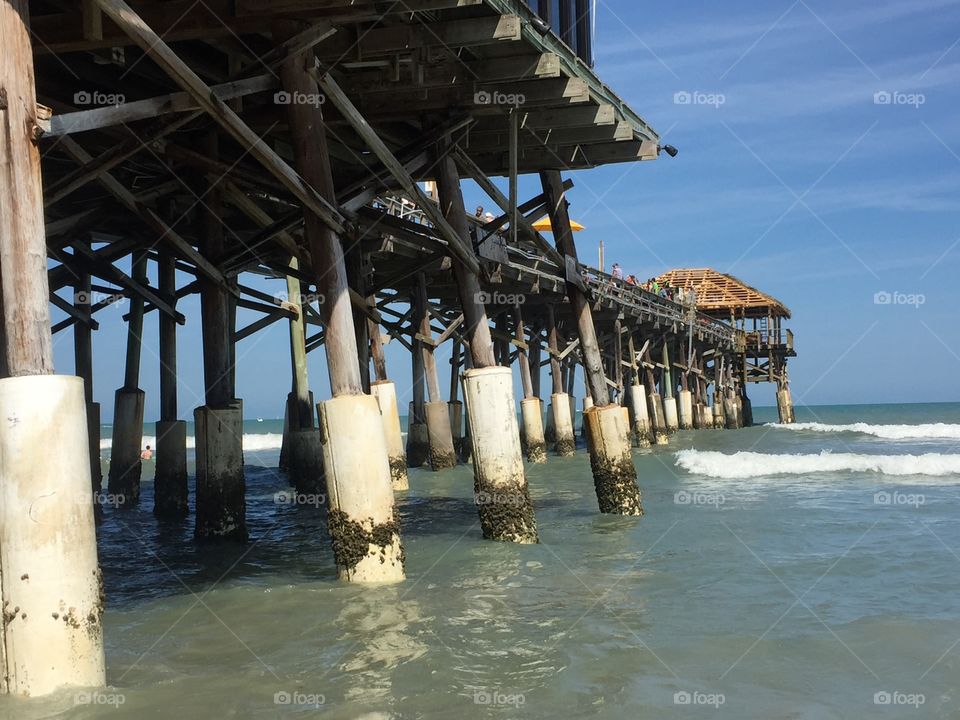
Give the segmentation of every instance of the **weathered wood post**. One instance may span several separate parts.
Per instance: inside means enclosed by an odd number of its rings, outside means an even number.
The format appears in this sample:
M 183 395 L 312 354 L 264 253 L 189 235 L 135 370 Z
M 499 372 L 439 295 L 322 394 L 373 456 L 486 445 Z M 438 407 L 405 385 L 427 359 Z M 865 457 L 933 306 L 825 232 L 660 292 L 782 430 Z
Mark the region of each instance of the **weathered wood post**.
M 520 305 L 516 304 L 514 309 L 515 323 L 515 333 L 518 346 L 518 360 L 524 397 L 521 401 L 521 415 L 523 427 L 523 433 L 522 438 L 527 460 L 534 463 L 546 463 L 546 447 L 543 433 L 542 414 L 539 397 L 535 396 L 526 339 L 526 333 Z
M 425 276 L 420 272 L 418 280 L 418 303 L 420 318 L 418 338 L 429 399 L 424 408 L 428 437 L 431 468 L 435 471 L 456 467 L 457 460 L 450 423 L 450 413 L 448 403 L 442 399 L 435 355 L 435 347 L 431 330 Z
M 296 315 L 289 320 L 289 328 L 292 386 L 287 405 L 288 439 L 287 472 L 292 484 L 298 493 L 312 494 L 324 491 L 322 450 L 319 432 L 314 423 L 313 395 L 310 390 L 307 365 L 305 308 L 313 299 L 304 296 L 300 280 L 295 273 L 299 270 L 299 260 L 293 256 L 288 264 L 292 272 L 286 276 L 287 302 L 296 310 Z
M 378 322 L 367 318 L 368 334 L 375 378 L 371 383 L 371 393 L 377 400 L 383 425 L 391 475 L 392 486 L 394 490 L 409 490 L 406 453 L 404 446 L 395 385 L 388 377 L 382 336 Z M 376 308 L 375 296 L 368 297 L 368 306 L 372 309 Z
M 455 339 L 452 346 L 448 409 L 453 440 L 456 453 L 458 458 L 462 458 L 464 450 L 463 404 L 458 397 L 460 381 L 460 370 L 462 347 L 462 343 Z
M 779 420 L 780 424 L 791 424 L 795 422 L 794 408 L 789 385 L 786 363 L 782 363 L 782 368 L 777 381 L 778 389 L 776 394 Z
M 318 404 L 325 473 L 330 502 L 328 525 L 340 579 L 362 582 L 390 582 L 405 579 L 399 520 L 396 514 L 387 446 L 377 399 L 363 393 L 356 334 L 342 245 L 334 229 L 311 208 L 304 207 L 304 227 L 319 292 L 325 298 L 320 308 L 325 332 L 325 344 L 332 398 Z M 298 170 L 303 179 L 332 207 L 336 201 L 322 109 L 319 102 L 307 104 L 291 103 L 286 106 Z M 311 51 L 288 58 L 281 66 L 282 88 L 293 97 L 322 98 L 318 84 L 310 72 L 316 61 Z M 297 25 L 285 22 L 277 24 L 276 33 L 283 40 L 296 34 Z
M 553 391 L 551 397 L 550 416 L 554 439 L 554 451 L 561 456 L 571 456 L 576 454 L 576 442 L 570 405 L 570 397 L 565 391 L 563 376 L 560 360 L 559 337 L 553 306 L 547 306 L 548 337 L 548 351 L 550 356 L 551 376 Z
M 458 257 L 451 257 L 452 264 L 465 321 L 465 331 L 473 366 L 464 373 L 463 381 L 473 454 L 475 498 L 485 538 L 526 543 L 538 542 L 535 518 L 526 480 L 518 428 L 511 370 L 496 364 L 483 296 L 477 275 Z M 470 246 L 470 236 L 457 169 L 447 140 L 438 159 L 438 193 L 443 216 L 466 246 Z
M 2 299 L 3 374 L 0 389 L 0 445 L 0 599 L 4 617 L 0 627 L 0 693 L 39 697 L 61 686 L 101 686 L 106 682 L 101 619 L 104 605 L 95 534 L 84 384 L 80 377 L 54 375 L 40 157 L 36 143 L 41 133 L 38 120 L 27 0 L 7 0 L 0 4 L 0 37 L 4 38 L 0 61 L 0 223 L 0 287 Z
M 662 397 L 658 390 L 654 370 L 654 365 L 649 348 L 644 355 L 644 365 L 646 369 L 649 392 L 648 399 L 648 408 L 650 416 L 651 428 L 655 444 L 660 445 L 668 444 Z
M 582 290 L 568 278 L 567 292 L 577 324 L 588 392 L 595 405 L 585 413 L 585 422 L 589 424 L 588 442 L 596 492 L 601 512 L 641 516 L 643 510 L 632 457 L 628 421 L 620 406 L 611 403 L 602 367 L 602 359 L 590 306 Z M 540 173 L 558 251 L 576 263 L 577 255 L 561 178 L 559 170 L 545 170 Z
M 199 279 L 201 310 L 203 368 L 205 395 L 205 405 L 194 409 L 196 452 L 196 507 L 195 536 L 199 539 L 225 538 L 242 541 L 247 539 L 244 466 L 242 451 L 242 402 L 234 398 L 234 317 L 227 288 L 203 276 Z M 207 180 L 198 178 L 198 188 L 205 200 L 200 211 L 197 225 L 201 251 L 205 258 L 214 264 L 219 263 L 225 251 L 222 217 L 222 197 L 218 185 L 209 185 Z M 218 154 L 218 140 L 214 131 L 206 139 L 206 153 L 215 159 Z
M 680 429 L 688 430 L 693 429 L 693 394 L 689 386 L 690 362 L 690 358 L 687 358 L 687 366 L 681 374 L 681 390 L 679 394 L 678 404 L 679 424 Z
M 663 411 L 666 432 L 671 434 L 679 430 L 679 424 L 677 400 L 674 393 L 675 387 L 671 364 L 669 349 L 669 339 L 665 338 L 662 350 L 663 373 L 662 377 Z
M 640 379 L 641 368 L 638 362 L 634 342 L 634 336 L 631 331 L 628 338 L 628 351 L 630 355 L 630 359 L 632 374 L 632 382 L 627 391 L 630 397 L 630 406 L 633 413 L 633 425 L 635 441 L 638 447 L 645 448 L 651 445 L 652 436 L 650 419 L 647 406 L 646 391 Z
M 418 293 L 413 293 L 410 302 L 413 312 L 411 326 L 413 330 L 411 342 L 412 399 L 409 404 L 406 452 L 408 467 L 422 467 L 430 457 L 429 434 L 426 422 L 425 397 L 424 356 L 422 348 L 422 342 L 418 337 L 426 309 L 420 302 Z
M 110 463 L 108 477 L 108 492 L 121 507 L 131 507 L 140 501 L 141 459 L 145 393 L 138 387 L 141 357 L 144 302 L 142 296 L 132 292 L 130 299 L 125 365 L 124 385 L 115 392 L 115 400 Z M 137 250 L 132 257 L 132 277 L 140 285 L 147 284 L 146 253 Z
M 94 402 L 93 395 L 92 310 L 92 279 L 90 274 L 82 271 L 77 272 L 77 281 L 74 287 L 74 305 L 83 315 L 86 321 L 76 321 L 73 325 L 73 330 L 75 365 L 75 374 L 83 379 L 86 407 L 89 444 L 89 456 L 92 487 L 98 498 L 102 487 L 102 472 L 100 454 L 100 403 Z
M 177 354 L 176 319 L 162 312 L 159 317 L 160 405 L 160 417 L 156 425 L 157 448 L 154 487 L 154 514 L 159 517 L 180 517 L 188 514 L 188 499 L 186 445 L 186 423 L 178 418 L 177 385 Z M 177 302 L 175 281 L 176 259 L 167 247 L 161 245 L 159 249 L 158 272 L 159 292 L 172 308 Z

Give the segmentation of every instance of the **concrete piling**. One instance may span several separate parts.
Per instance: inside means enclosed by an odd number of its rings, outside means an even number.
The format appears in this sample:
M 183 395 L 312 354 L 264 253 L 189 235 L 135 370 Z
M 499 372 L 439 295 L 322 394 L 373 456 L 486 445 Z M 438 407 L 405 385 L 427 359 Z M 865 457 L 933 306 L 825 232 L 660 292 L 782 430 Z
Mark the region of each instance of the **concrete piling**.
M 371 382 L 371 393 L 377 400 L 384 432 L 393 490 L 409 490 L 409 483 L 407 469 L 407 463 L 398 411 L 395 384 L 388 380 L 379 380 Z

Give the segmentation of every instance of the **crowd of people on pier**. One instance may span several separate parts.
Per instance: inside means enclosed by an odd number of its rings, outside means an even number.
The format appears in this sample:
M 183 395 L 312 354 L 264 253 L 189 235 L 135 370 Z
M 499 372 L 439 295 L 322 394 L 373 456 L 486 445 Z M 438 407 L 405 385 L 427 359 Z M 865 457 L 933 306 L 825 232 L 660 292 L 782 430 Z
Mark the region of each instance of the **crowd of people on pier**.
M 644 282 L 640 282 L 635 274 L 629 274 L 624 277 L 624 272 L 619 263 L 614 263 L 610 275 L 610 285 L 615 286 L 627 286 L 638 287 L 661 298 L 676 302 L 685 302 L 685 293 L 683 288 L 672 287 L 667 282 L 661 283 L 655 278 L 649 278 Z

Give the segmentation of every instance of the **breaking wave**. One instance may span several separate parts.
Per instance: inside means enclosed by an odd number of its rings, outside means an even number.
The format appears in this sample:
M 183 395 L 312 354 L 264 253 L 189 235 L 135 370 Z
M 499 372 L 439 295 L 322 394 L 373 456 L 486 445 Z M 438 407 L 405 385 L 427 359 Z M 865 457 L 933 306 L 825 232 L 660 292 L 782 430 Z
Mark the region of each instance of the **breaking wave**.
M 714 478 L 731 479 L 741 479 L 779 475 L 800 475 L 831 472 L 875 473 L 891 476 L 937 476 L 960 475 L 960 454 L 948 454 L 932 453 L 917 455 L 877 455 L 822 452 L 818 454 L 769 454 L 743 451 L 731 454 L 714 451 L 701 451 L 689 449 L 675 453 L 676 465 L 689 472 Z
M 252 433 L 242 435 L 242 448 L 247 451 L 254 451 L 280 449 L 282 441 L 282 433 Z M 156 449 L 156 436 L 143 435 L 142 446 L 148 445 Z M 100 450 L 109 450 L 112 446 L 112 438 L 103 438 L 100 442 Z M 186 439 L 186 448 L 195 449 L 195 437 L 189 434 Z
M 787 425 L 774 423 L 769 423 L 767 427 L 789 430 L 834 433 L 851 432 L 871 435 L 879 438 L 891 440 L 918 439 L 960 439 L 960 425 L 940 423 L 911 425 L 875 425 L 864 423 L 857 423 L 840 425 L 812 422 L 810 423 L 796 423 Z

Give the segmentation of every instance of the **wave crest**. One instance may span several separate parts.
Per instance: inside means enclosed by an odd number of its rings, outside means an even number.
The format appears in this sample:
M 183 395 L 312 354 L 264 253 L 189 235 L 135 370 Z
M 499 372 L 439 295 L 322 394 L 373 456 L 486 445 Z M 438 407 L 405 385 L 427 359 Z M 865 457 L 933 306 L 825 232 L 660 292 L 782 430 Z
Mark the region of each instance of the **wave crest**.
M 842 424 L 829 424 L 814 422 L 804 423 L 785 424 L 770 423 L 765 426 L 777 429 L 831 433 L 839 433 L 846 432 L 866 434 L 889 440 L 920 439 L 960 439 L 960 425 L 941 423 L 910 425 L 875 425 L 864 423 Z
M 904 476 L 919 475 L 940 477 L 950 475 L 960 475 L 960 454 L 929 453 L 920 455 L 877 455 L 822 452 L 818 454 L 771 454 L 743 451 L 731 454 L 714 451 L 703 451 L 688 449 L 675 453 L 676 465 L 690 473 L 724 479 L 741 479 L 779 475 L 798 475 L 833 472 L 873 473 L 894 476 Z

